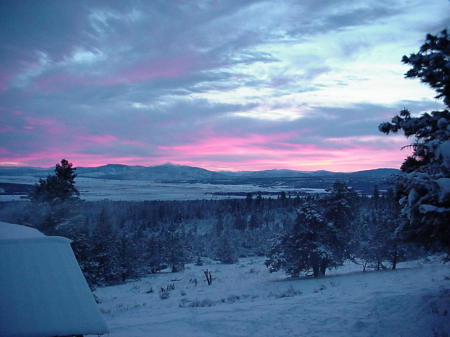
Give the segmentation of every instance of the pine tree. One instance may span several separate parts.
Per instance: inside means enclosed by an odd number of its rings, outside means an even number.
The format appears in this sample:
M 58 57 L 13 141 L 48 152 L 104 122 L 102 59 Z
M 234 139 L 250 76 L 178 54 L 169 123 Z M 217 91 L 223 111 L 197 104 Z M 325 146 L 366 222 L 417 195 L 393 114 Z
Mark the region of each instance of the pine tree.
M 164 260 L 171 268 L 172 272 L 178 272 L 184 270 L 184 266 L 187 260 L 186 243 L 184 239 L 184 234 L 182 230 L 177 229 L 175 224 L 171 224 L 167 229 L 163 230 L 162 237 L 162 245 Z
M 93 244 L 91 236 L 89 235 L 89 231 L 86 225 L 81 226 L 66 226 L 63 235 L 68 238 L 72 240 L 71 246 L 73 250 L 79 265 L 90 287 L 93 289 L 99 284 L 99 279 L 97 275 L 97 268 L 98 264 L 95 260 L 95 256 L 93 253 Z
M 407 109 L 404 109 L 389 122 L 383 123 L 379 126 L 380 131 L 387 134 L 402 131 L 406 137 L 414 137 L 414 141 L 410 146 L 413 155 L 407 157 L 401 167 L 404 174 L 400 176 L 397 181 L 398 195 L 402 214 L 405 220 L 399 229 L 406 239 L 422 243 L 429 248 L 441 248 L 450 252 L 450 113 L 447 109 L 424 114 L 415 118 Z M 436 98 L 442 98 L 447 108 L 450 106 L 450 41 L 447 31 L 443 30 L 439 35 L 427 35 L 425 43 L 421 47 L 419 52 L 402 58 L 403 63 L 413 65 L 411 69 L 404 75 L 408 78 L 418 78 L 436 90 L 437 94 Z
M 216 218 L 215 223 L 214 229 L 217 236 L 220 236 L 223 230 L 224 230 L 224 226 L 223 215 L 219 213 Z
M 297 277 L 302 272 L 308 272 L 312 271 L 315 278 L 325 274 L 327 267 L 336 266 L 341 263 L 340 253 L 335 250 L 335 243 L 337 240 L 337 231 L 326 220 L 318 210 L 310 205 L 305 205 L 299 212 L 295 223 L 291 230 L 290 230 L 275 241 L 270 251 L 265 263 L 271 273 L 283 269 L 289 275 Z
M 123 270 L 119 262 L 119 253 L 116 247 L 118 244 L 117 236 L 111 225 L 111 218 L 105 208 L 103 208 L 98 216 L 98 222 L 91 235 L 90 240 L 90 258 L 92 259 L 90 265 L 93 270 L 92 272 L 95 278 L 95 283 L 99 285 L 105 285 L 112 284 L 121 280 Z
M 148 235 L 145 241 L 145 248 L 143 254 L 143 259 L 146 266 L 149 272 L 155 273 L 163 269 L 165 261 L 164 260 L 164 252 L 163 250 L 164 246 L 161 238 L 159 233 L 153 233 Z
M 61 162 L 56 165 L 55 170 L 55 175 L 50 175 L 45 179 L 40 179 L 38 183 L 33 188 L 28 197 L 33 201 L 45 202 L 64 201 L 79 197 L 79 192 L 75 186 L 75 180 L 76 176 L 75 172 L 76 168 L 74 168 L 72 163 L 69 163 L 66 159 L 62 159 Z
M 238 260 L 235 247 L 232 244 L 229 238 L 230 234 L 228 231 L 226 231 L 219 237 L 215 254 L 216 255 L 216 259 L 225 264 L 233 264 L 237 262 Z
M 139 275 L 139 270 L 140 256 L 138 252 L 138 241 L 136 236 L 136 232 L 132 233 L 123 233 L 122 231 L 116 241 L 116 246 L 118 258 L 118 267 L 120 274 L 120 278 L 122 282 L 123 282 L 130 278 L 135 277 Z
M 243 231 L 246 229 L 247 225 L 246 218 L 245 220 L 240 212 L 237 212 L 237 213 L 234 220 L 234 225 L 233 227 L 238 230 Z

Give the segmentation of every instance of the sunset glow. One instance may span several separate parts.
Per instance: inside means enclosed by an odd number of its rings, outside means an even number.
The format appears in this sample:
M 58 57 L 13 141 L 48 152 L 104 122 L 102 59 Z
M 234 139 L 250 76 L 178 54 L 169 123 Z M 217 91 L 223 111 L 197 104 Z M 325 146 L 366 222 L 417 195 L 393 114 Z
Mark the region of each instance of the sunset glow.
M 416 0 L 389 1 L 381 3 L 367 1 L 324 3 L 289 1 L 198 1 L 181 4 L 169 1 L 160 6 L 151 1 L 139 3 L 115 1 L 79 2 L 50 1 L 43 3 L 31 1 L 2 1 L 0 14 L 4 28 L 1 33 L 0 106 L 0 166 L 52 166 L 62 158 L 67 158 L 77 166 L 98 166 L 110 163 L 151 166 L 169 162 L 215 170 L 247 170 L 278 169 L 352 171 L 384 167 L 398 168 L 408 152 L 400 149 L 409 141 L 399 136 L 386 136 L 378 133 L 378 124 L 389 119 L 405 106 L 414 113 L 439 109 L 441 105 L 431 90 L 418 81 L 403 79 L 406 68 L 400 61 L 402 56 L 417 51 L 427 34 L 441 31 L 450 21 L 450 3 L 446 0 L 427 2 Z

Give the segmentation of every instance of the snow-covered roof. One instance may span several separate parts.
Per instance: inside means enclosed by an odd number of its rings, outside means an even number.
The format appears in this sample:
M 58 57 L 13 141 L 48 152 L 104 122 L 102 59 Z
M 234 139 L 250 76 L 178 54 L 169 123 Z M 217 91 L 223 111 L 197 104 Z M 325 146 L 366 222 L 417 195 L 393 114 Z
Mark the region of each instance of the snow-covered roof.
M 43 240 L 48 243 L 51 241 L 60 241 L 70 243 L 71 241 L 65 237 L 55 236 L 47 236 L 42 233 L 36 229 L 31 227 L 3 222 L 0 221 L 0 244 L 4 244 L 8 243 L 12 244 L 16 244 L 18 241 L 25 240 L 29 243 L 32 241 L 41 241 Z
M 60 237 L 48 237 L 33 228 L 0 222 L 0 336 L 20 337 L 31 336 L 60 336 L 94 334 L 102 334 L 108 331 L 105 322 L 99 313 L 93 296 L 84 278 L 70 246 L 70 240 Z
M 19 225 L 3 222 L 0 221 L 0 240 L 11 239 L 20 239 L 37 238 L 41 238 L 46 236 L 37 230 L 37 229 L 26 226 Z

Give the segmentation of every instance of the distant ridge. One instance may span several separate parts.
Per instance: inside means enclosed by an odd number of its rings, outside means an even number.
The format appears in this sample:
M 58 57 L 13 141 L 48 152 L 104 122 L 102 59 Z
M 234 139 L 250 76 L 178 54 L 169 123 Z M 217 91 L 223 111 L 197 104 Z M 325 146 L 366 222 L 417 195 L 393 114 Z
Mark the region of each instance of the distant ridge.
M 165 163 L 165 164 L 154 166 L 130 166 L 122 164 L 108 164 L 103 166 L 93 167 L 77 167 L 77 173 L 79 177 L 85 177 L 105 179 L 128 180 L 176 181 L 182 180 L 186 181 L 193 180 L 223 180 L 258 179 L 271 178 L 269 179 L 284 178 L 331 177 L 346 179 L 352 176 L 357 177 L 376 177 L 380 178 L 387 177 L 400 172 L 399 170 L 390 168 L 382 168 L 352 172 L 334 172 L 322 170 L 316 171 L 300 171 L 285 169 L 276 169 L 256 171 L 213 171 L 197 167 Z M 43 177 L 53 173 L 53 168 L 21 167 L 9 167 L 0 167 L 0 176 L 28 176 Z

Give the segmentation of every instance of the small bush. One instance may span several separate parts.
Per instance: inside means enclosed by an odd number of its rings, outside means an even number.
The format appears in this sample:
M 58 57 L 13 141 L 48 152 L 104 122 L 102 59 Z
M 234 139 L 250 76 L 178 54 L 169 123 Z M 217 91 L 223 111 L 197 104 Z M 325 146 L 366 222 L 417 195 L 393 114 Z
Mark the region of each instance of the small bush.
M 222 298 L 219 302 L 231 304 L 234 303 L 241 301 L 244 301 L 249 299 L 252 300 L 256 299 L 258 296 L 255 295 L 251 295 L 245 294 L 240 296 L 236 295 L 230 295 L 226 298 Z
M 291 285 L 289 288 L 284 291 L 283 291 L 280 293 L 270 293 L 270 297 L 280 298 L 291 297 L 297 296 L 302 294 L 303 293 L 299 290 L 294 289 Z
M 215 302 L 209 299 L 205 299 L 201 300 L 197 299 L 194 300 L 182 299 L 179 304 L 179 307 L 210 307 L 215 305 Z
M 160 290 L 159 295 L 161 299 L 168 299 L 170 296 L 170 291 L 174 290 L 175 289 L 175 285 L 174 284 L 170 284 L 165 287 L 167 288 L 163 288 L 163 286 Z
M 165 300 L 163 299 L 168 299 L 170 296 L 170 292 L 168 291 L 160 291 L 159 295 L 160 299 Z
M 322 291 L 327 289 L 327 288 L 326 286 L 322 284 L 320 287 L 320 288 L 314 290 L 314 293 L 318 293 Z
M 240 300 L 240 297 L 236 295 L 232 295 L 228 296 L 225 300 L 226 303 L 234 303 Z

